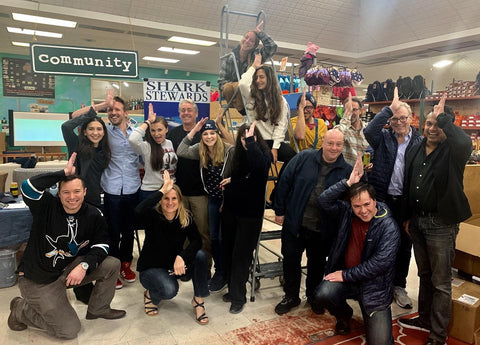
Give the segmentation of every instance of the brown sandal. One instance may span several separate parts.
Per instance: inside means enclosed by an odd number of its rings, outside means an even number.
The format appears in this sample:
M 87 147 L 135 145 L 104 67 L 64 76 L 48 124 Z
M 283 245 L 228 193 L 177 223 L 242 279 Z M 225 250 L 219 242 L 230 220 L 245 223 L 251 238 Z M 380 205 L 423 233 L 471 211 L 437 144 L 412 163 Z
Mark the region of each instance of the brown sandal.
M 150 316 L 153 316 L 158 315 L 158 307 L 154 304 L 153 303 L 150 296 L 149 295 L 148 290 L 145 290 L 144 295 L 144 305 L 145 313 Z
M 204 302 L 200 303 L 196 300 L 195 295 L 192 300 L 193 307 L 193 311 L 195 315 L 196 321 L 201 325 L 207 325 L 209 322 L 208 316 L 206 316 Z M 203 308 L 203 312 L 204 311 L 200 316 L 197 316 L 197 308 Z

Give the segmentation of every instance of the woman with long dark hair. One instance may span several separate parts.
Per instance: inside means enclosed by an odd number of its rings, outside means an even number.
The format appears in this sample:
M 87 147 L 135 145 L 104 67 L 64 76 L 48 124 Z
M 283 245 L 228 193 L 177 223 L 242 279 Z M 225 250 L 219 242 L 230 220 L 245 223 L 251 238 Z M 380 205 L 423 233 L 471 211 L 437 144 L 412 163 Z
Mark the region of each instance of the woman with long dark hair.
M 158 304 L 163 300 L 168 300 L 175 297 L 179 289 L 178 278 L 185 274 L 187 270 L 192 273 L 194 295 L 191 303 L 196 321 L 202 325 L 206 325 L 209 320 L 205 313 L 204 298 L 209 295 L 207 280 L 207 261 L 206 254 L 201 250 L 202 240 L 200 235 L 191 215 L 183 203 L 183 197 L 179 187 L 174 184 L 166 170 L 162 179 L 164 182 L 161 189 L 152 193 L 136 207 L 135 212 L 138 219 L 145 227 L 145 241 L 137 263 L 141 285 L 146 289 L 144 293 L 144 303 L 145 313 L 150 316 L 158 315 Z M 188 245 L 184 248 L 185 240 L 188 239 Z
M 215 265 L 215 272 L 209 283 L 209 289 L 211 293 L 219 292 L 225 288 L 227 283 L 227 274 L 223 258 L 223 254 L 220 230 L 221 226 L 220 219 L 220 209 L 223 202 L 223 195 L 220 183 L 225 176 L 224 174 L 225 166 L 232 155 L 234 146 L 224 142 L 220 137 L 218 131 L 215 121 L 203 117 L 185 137 L 177 148 L 177 152 L 178 156 L 190 159 L 200 160 L 200 174 L 204 188 L 208 195 L 208 209 L 210 236 L 212 255 Z M 199 143 L 191 145 L 192 140 L 197 132 L 201 132 L 201 139 Z
M 153 106 L 150 102 L 148 119 L 139 126 L 135 128 L 129 138 L 129 142 L 133 150 L 138 154 L 142 156 L 144 162 L 145 172 L 140 190 L 140 200 L 145 199 L 148 195 L 158 191 L 163 184 L 163 175 L 164 171 L 168 171 L 172 179 L 175 180 L 175 174 L 178 159 L 171 141 L 166 138 L 168 130 L 168 124 L 164 117 L 158 116 L 153 111 Z
M 243 124 L 238 131 L 233 157 L 229 162 L 225 172 L 225 176 L 231 176 L 222 181 L 221 185 L 224 190 L 224 202 L 222 210 L 222 241 L 228 275 L 228 293 L 222 297 L 225 302 L 231 302 L 230 313 L 241 313 L 246 302 L 246 285 L 252 260 L 253 250 L 255 249 L 262 226 L 265 201 L 265 190 L 268 176 L 268 172 L 272 159 L 271 153 L 254 121 L 251 126 Z
M 285 135 L 288 123 L 288 116 L 289 106 L 282 94 L 277 78 L 272 68 L 268 66 L 262 65 L 262 58 L 260 54 L 256 54 L 255 59 L 251 67 L 243 74 L 239 83 L 239 87 L 246 101 L 246 108 L 252 119 L 257 121 L 257 127 L 267 144 L 271 149 L 274 163 L 278 160 L 283 161 L 285 166 L 288 162 L 295 154 L 294 150 L 285 142 Z
M 62 124 L 62 134 L 67 145 L 69 157 L 75 152 L 77 152 L 77 156 L 75 164 L 77 174 L 81 176 L 85 183 L 87 190 L 85 201 L 101 209 L 101 189 L 100 182 L 103 171 L 108 165 L 110 160 L 111 154 L 108 142 L 108 133 L 104 121 L 97 114 L 96 109 L 100 110 L 113 105 L 113 91 L 109 90 L 106 99 L 103 103 L 80 109 L 74 112 L 71 119 Z M 82 127 L 77 136 L 74 130 L 79 127 Z

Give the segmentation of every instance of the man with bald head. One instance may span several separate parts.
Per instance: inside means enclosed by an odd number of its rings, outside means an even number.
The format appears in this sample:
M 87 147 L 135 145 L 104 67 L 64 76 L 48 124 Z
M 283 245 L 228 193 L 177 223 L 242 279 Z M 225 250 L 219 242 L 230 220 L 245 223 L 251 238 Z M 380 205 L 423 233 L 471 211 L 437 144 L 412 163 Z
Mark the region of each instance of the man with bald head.
M 316 286 L 320 283 L 323 278 L 326 260 L 330 248 L 334 230 L 331 220 L 322 213 L 317 200 L 319 195 L 330 186 L 341 180 L 349 177 L 353 167 L 345 162 L 342 153 L 344 138 L 342 133 L 335 128 L 325 133 L 321 150 L 310 149 L 302 151 L 291 160 L 285 169 L 277 185 L 274 206 L 276 222 L 282 224 L 282 247 L 285 297 L 275 308 L 276 314 L 284 314 L 300 304 L 301 260 L 303 252 L 306 249 L 307 261 L 306 293 L 308 302 L 315 313 L 319 314 L 323 313 L 323 307 L 314 302 L 314 294 Z

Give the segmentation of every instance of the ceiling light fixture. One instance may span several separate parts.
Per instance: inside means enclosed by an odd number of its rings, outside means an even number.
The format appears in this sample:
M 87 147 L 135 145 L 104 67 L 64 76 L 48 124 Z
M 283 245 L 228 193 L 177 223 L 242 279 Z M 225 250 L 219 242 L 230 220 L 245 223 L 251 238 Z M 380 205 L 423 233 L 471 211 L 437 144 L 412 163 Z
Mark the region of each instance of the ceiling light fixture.
M 169 38 L 168 41 L 182 43 L 197 45 L 206 46 L 211 46 L 217 43 L 213 41 L 201 40 L 188 38 L 176 36 L 173 36 Z
M 28 43 L 24 42 L 20 42 L 12 41 L 12 45 L 22 47 L 28 47 L 31 45 Z
M 15 13 L 11 13 L 14 20 L 32 23 L 59 26 L 63 27 L 74 28 L 77 26 L 77 22 L 73 21 L 56 19 L 52 18 L 38 16 Z
M 442 60 L 438 62 L 432 65 L 434 66 L 432 67 L 441 68 L 445 67 L 453 63 L 453 61 L 449 60 Z
M 142 58 L 144 60 L 158 62 L 172 63 L 176 63 L 180 61 L 181 60 L 175 59 L 171 59 L 156 57 L 146 56 Z
M 200 51 L 193 50 L 181 49 L 169 47 L 161 47 L 156 50 L 160 51 L 165 52 L 182 54 L 191 55 L 195 55 L 200 53 Z
M 63 34 L 59 33 L 42 31 L 28 29 L 24 29 L 12 27 L 7 27 L 7 31 L 11 33 L 23 34 L 28 35 L 45 37 L 58 38 L 62 38 Z
M 129 87 L 129 84 L 127 82 L 123 82 L 123 84 L 125 87 Z
M 115 83 L 112 83 L 112 87 L 117 88 L 115 89 L 119 89 L 119 85 Z

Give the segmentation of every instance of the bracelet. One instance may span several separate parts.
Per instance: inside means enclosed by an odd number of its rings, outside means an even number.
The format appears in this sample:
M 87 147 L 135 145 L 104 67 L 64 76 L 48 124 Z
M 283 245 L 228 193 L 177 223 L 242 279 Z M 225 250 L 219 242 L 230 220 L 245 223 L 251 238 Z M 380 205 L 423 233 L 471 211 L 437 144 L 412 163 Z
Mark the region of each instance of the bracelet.
M 148 119 L 143 122 L 146 123 L 149 127 L 151 124 L 150 119 L 149 121 Z

